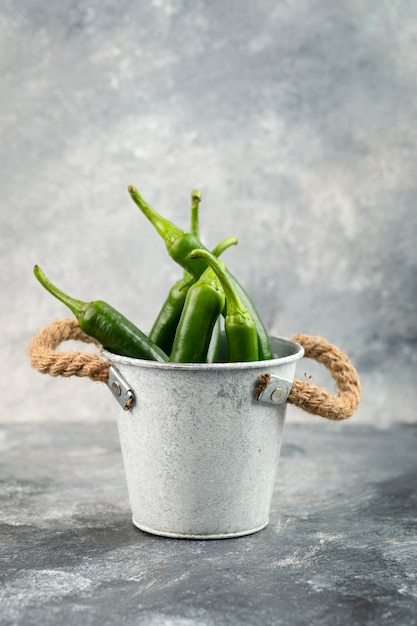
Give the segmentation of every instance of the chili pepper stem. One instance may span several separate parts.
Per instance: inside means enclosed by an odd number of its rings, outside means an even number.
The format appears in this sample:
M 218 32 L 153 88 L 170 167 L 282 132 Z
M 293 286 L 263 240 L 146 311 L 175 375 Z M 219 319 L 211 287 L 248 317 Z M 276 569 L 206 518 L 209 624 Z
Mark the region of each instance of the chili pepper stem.
M 196 189 L 192 191 L 191 198 L 191 220 L 190 231 L 194 236 L 198 237 L 200 236 L 199 229 L 199 205 L 201 201 L 202 195 L 200 190 Z
M 80 300 L 71 297 L 65 293 L 53 284 L 38 265 L 34 265 L 34 273 L 39 282 L 43 285 L 43 287 L 64 304 L 69 308 L 76 317 L 82 312 L 83 307 L 85 307 L 86 303 Z
M 149 205 L 141 195 L 135 186 L 131 185 L 128 188 L 129 194 L 134 202 L 155 228 L 160 236 L 163 238 L 168 249 L 170 248 L 177 239 L 185 234 L 184 231 L 168 220 L 161 215 Z
M 237 245 L 238 243 L 238 239 L 234 237 L 230 237 L 225 239 L 218 243 L 212 251 L 212 254 L 217 257 L 221 256 L 222 254 L 225 250 L 233 245 Z

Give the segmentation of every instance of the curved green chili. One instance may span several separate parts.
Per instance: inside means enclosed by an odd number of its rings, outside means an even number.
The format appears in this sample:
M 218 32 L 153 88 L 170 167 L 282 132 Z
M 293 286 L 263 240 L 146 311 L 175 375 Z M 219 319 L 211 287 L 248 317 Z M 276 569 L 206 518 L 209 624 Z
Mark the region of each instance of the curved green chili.
M 216 275 L 211 269 L 207 268 L 200 278 L 189 288 L 175 336 L 170 357 L 170 362 L 189 363 L 206 362 L 214 327 L 225 305 L 225 296 Z
M 234 287 L 232 282 L 226 273 L 224 264 L 210 253 L 202 249 L 197 249 L 191 252 L 191 259 L 204 259 L 216 275 L 224 291 L 226 299 L 225 329 L 227 341 L 228 362 L 249 361 L 259 361 L 258 338 L 256 324 L 253 318 L 247 310 Z
M 70 309 L 75 316 L 82 331 L 99 342 L 103 347 L 113 353 L 125 356 L 163 362 L 169 361 L 167 355 L 157 346 L 139 329 L 120 313 L 108 304 L 102 301 L 85 302 L 71 297 L 64 293 L 49 280 L 37 264 L 34 268 L 34 274 L 41 284 L 53 295 Z
M 153 225 L 165 242 L 169 254 L 176 262 L 198 279 L 205 270 L 207 262 L 203 259 L 192 260 L 190 254 L 195 249 L 202 249 L 208 252 L 207 249 L 195 235 L 184 231 L 158 213 L 144 200 L 135 187 L 131 185 L 128 190 L 134 202 Z M 252 300 L 236 278 L 227 270 L 228 276 L 243 303 L 255 321 L 258 335 L 259 360 L 265 360 L 272 359 L 273 357 L 268 334 L 265 326 Z

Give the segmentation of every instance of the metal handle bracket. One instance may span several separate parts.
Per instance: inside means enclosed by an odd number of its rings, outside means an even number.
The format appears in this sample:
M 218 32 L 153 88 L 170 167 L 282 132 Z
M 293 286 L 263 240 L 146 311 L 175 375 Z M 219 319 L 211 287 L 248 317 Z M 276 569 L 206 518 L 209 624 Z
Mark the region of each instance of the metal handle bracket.
M 293 383 L 292 381 L 274 375 L 270 375 L 269 381 L 266 387 L 261 392 L 258 397 L 258 401 L 275 405 L 281 405 L 286 402 L 290 393 Z
M 115 398 L 125 412 L 132 408 L 135 398 L 133 391 L 118 370 L 113 365 L 109 369 L 109 377 L 107 383 L 106 383 Z

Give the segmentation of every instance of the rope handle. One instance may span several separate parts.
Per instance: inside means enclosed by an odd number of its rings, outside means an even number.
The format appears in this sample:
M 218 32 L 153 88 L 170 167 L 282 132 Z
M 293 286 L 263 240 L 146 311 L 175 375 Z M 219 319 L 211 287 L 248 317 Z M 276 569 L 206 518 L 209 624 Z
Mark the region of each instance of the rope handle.
M 55 349 L 63 342 L 69 340 L 79 340 L 85 343 L 90 343 L 99 346 L 98 342 L 87 335 L 81 330 L 75 318 L 68 317 L 61 320 L 55 320 L 43 329 L 33 338 L 29 348 L 29 354 L 32 367 L 43 373 L 47 373 L 54 377 L 59 376 L 68 377 L 72 376 L 89 377 L 94 381 L 107 382 L 111 364 L 103 359 L 97 354 L 74 351 L 60 352 Z
M 360 383 L 358 374 L 346 355 L 323 338 L 299 334 L 291 338 L 305 349 L 305 357 L 313 359 L 322 364 L 329 370 L 335 380 L 338 391 L 337 397 L 330 395 L 326 390 L 319 388 L 310 381 L 294 380 L 288 401 L 306 412 L 336 421 L 348 418 L 356 411 L 360 400 Z M 97 342 L 85 334 L 79 327 L 76 319 L 70 317 L 51 322 L 34 337 L 29 348 L 29 353 L 32 367 L 43 373 L 47 373 L 53 376 L 72 376 L 89 377 L 95 381 L 108 382 L 110 363 L 97 355 L 73 351 L 63 352 L 55 350 L 62 342 L 73 339 L 99 346 Z M 262 375 L 256 391 L 260 392 L 268 383 L 268 374 Z
M 288 402 L 309 413 L 323 417 L 333 421 L 340 421 L 351 417 L 355 412 L 360 402 L 361 388 L 359 376 L 346 354 L 323 338 L 304 334 L 296 334 L 291 340 L 300 344 L 304 349 L 304 357 L 312 359 L 324 365 L 330 372 L 335 382 L 338 391 L 336 396 L 330 394 L 324 389 L 318 387 L 308 379 L 304 381 L 295 379 L 288 397 Z M 269 384 L 270 374 L 266 373 L 259 378 L 256 390 L 258 394 Z

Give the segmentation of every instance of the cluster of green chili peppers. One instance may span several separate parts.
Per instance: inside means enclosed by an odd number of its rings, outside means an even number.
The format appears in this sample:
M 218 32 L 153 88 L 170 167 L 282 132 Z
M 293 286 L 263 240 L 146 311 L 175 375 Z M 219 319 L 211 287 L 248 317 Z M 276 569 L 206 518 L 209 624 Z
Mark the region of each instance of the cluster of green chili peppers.
M 163 362 L 190 363 L 216 362 L 220 359 L 232 362 L 265 360 L 273 358 L 267 332 L 257 310 L 247 293 L 218 257 L 229 247 L 238 241 L 232 237 L 220 242 L 211 252 L 200 242 L 199 227 L 199 208 L 201 193 L 196 189 L 191 196 L 191 224 L 189 232 L 183 230 L 159 214 L 144 200 L 135 187 L 130 186 L 128 190 L 134 202 L 153 225 L 164 241 L 170 257 L 184 269 L 183 277 L 172 286 L 149 334 L 144 333 L 110 305 L 100 300 L 85 302 L 68 296 L 50 281 L 38 265 L 33 272 L 42 285 L 73 312 L 81 329 L 88 335 L 98 341 L 106 350 L 120 355 Z M 220 341 L 223 316 L 227 355 L 220 358 Z

